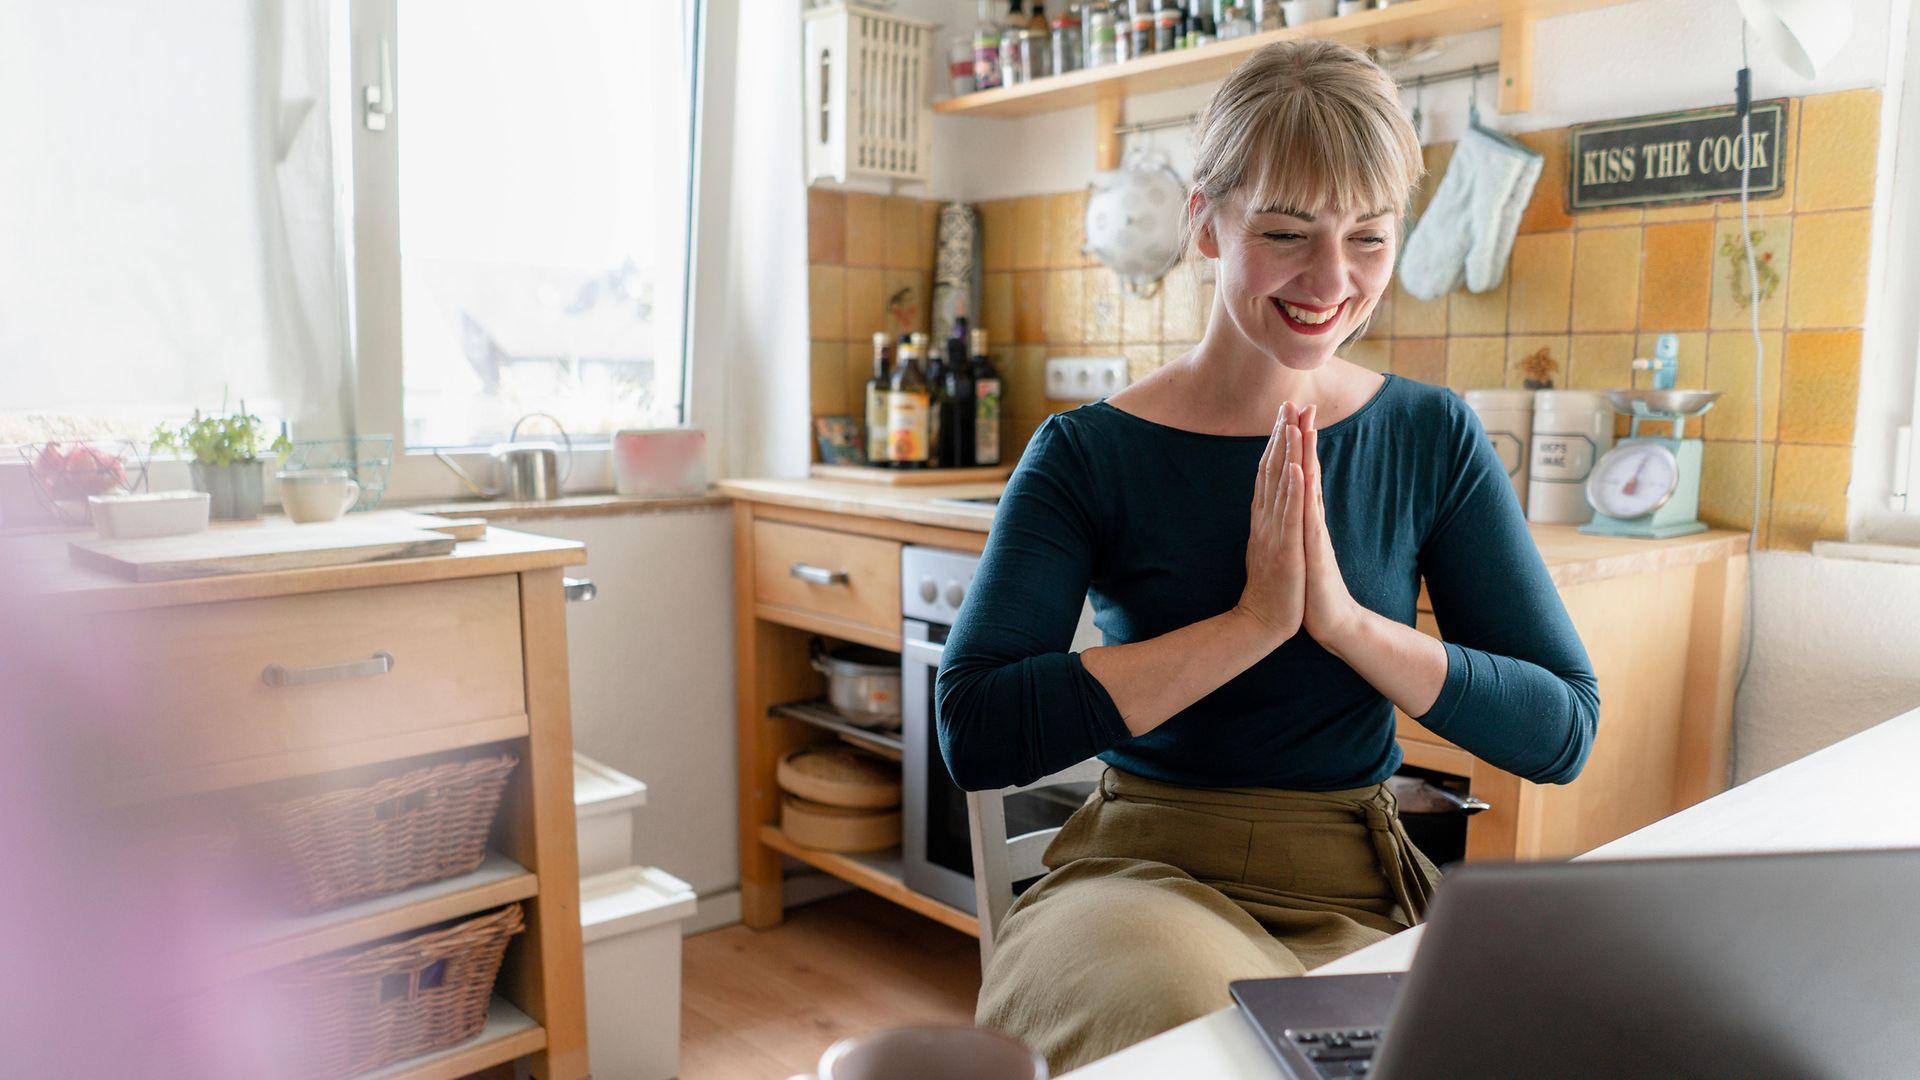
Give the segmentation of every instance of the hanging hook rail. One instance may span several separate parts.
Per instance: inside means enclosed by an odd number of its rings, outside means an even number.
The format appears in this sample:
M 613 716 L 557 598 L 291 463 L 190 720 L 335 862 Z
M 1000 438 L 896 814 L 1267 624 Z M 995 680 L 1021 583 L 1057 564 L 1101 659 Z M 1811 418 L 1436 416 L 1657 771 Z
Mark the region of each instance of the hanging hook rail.
M 1476 80 L 1487 75 L 1498 75 L 1499 65 L 1495 63 L 1485 63 L 1463 68 L 1427 74 L 1417 75 L 1395 80 L 1400 90 L 1413 90 L 1436 83 L 1466 79 Z
M 1190 127 L 1199 121 L 1199 113 L 1190 113 L 1183 116 L 1172 117 L 1156 120 L 1117 125 L 1114 129 L 1115 134 L 1122 137 L 1130 135 L 1141 134 L 1154 131 Z

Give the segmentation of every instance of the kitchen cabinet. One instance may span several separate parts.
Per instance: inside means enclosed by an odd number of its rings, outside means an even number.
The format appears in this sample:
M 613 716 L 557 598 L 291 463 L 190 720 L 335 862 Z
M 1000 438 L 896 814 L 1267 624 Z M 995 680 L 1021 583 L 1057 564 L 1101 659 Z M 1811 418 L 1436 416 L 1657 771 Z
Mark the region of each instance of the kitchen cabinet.
M 1408 765 L 1465 778 L 1471 794 L 1492 805 L 1467 822 L 1467 859 L 1559 859 L 1596 847 L 1724 790 L 1746 570 L 1746 534 L 1718 531 L 1659 541 L 1583 536 L 1572 526 L 1532 526 L 1534 538 L 1596 668 L 1602 705 L 1598 738 L 1584 772 L 1570 785 L 1537 785 L 1489 765 L 1402 715 L 1398 735 Z M 947 500 L 998 493 L 999 485 L 928 486 L 909 490 L 820 479 L 722 481 L 718 490 L 735 500 L 738 769 L 743 918 L 752 927 L 774 926 L 781 920 L 781 855 L 790 856 L 956 927 L 978 933 L 971 915 L 907 890 L 886 860 L 809 851 L 779 833 L 775 763 L 788 749 L 831 736 L 774 708 L 823 694 L 824 682 L 808 665 L 807 641 L 815 632 L 898 651 L 897 583 L 878 580 L 890 560 L 897 580 L 899 544 L 914 543 L 978 553 L 992 522 L 992 508 L 951 505 Z M 1430 605 L 1422 592 L 1418 627 L 1438 636 Z M 795 587 L 803 576 L 825 576 L 839 585 Z M 796 576 L 794 562 L 812 568 Z
M 335 774 L 389 775 L 425 760 L 495 748 L 517 755 L 483 864 L 471 873 L 309 915 L 257 918 L 238 926 L 223 970 L 243 976 L 519 901 L 526 928 L 510 942 L 484 1031 L 461 1044 L 377 1070 L 380 1077 L 451 1078 L 520 1060 L 541 1080 L 583 1080 L 588 1075 L 562 568 L 585 561 L 583 545 L 494 528 L 443 556 L 136 584 L 70 565 L 63 534 L 0 539 L 0 555 L 37 583 L 32 596 L 124 680 L 106 704 L 135 723 L 102 769 L 133 813 L 152 800 L 233 792 L 259 785 L 328 785 Z M 331 669 L 382 653 L 390 658 L 377 677 L 346 677 L 288 687 L 271 685 L 268 670 Z

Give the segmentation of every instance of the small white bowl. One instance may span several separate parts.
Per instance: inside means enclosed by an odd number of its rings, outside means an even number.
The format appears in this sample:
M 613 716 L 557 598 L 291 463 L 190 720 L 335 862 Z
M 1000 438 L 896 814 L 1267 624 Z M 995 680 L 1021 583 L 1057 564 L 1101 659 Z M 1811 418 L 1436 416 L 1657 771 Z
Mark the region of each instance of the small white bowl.
M 210 496 L 207 492 L 178 490 L 141 494 L 90 496 L 88 500 L 92 522 L 100 536 L 111 539 L 135 539 L 190 534 L 206 530 L 209 524 Z

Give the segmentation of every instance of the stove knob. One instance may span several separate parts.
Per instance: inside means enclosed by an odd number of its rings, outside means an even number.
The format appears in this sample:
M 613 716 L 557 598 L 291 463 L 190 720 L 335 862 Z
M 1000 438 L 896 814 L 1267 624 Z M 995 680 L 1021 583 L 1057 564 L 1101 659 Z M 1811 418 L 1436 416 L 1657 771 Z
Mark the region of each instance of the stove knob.
M 949 581 L 945 587 L 944 599 L 947 605 L 956 610 L 960 608 L 965 594 L 963 586 L 958 581 Z
M 934 578 L 930 576 L 924 576 L 919 580 L 918 591 L 923 602 L 930 604 L 937 602 L 939 592 L 938 587 Z

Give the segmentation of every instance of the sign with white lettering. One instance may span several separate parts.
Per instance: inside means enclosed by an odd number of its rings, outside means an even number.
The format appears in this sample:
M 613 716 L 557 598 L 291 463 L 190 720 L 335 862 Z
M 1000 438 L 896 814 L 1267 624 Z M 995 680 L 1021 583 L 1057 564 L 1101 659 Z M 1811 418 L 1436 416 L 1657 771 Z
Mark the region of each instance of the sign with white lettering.
M 1569 208 L 1574 211 L 1707 200 L 1738 195 L 1743 165 L 1748 169 L 1750 197 L 1764 198 L 1781 194 L 1786 140 L 1786 101 L 1754 102 L 1748 132 L 1744 135 L 1733 105 L 1580 125 L 1570 128 L 1569 163 Z

